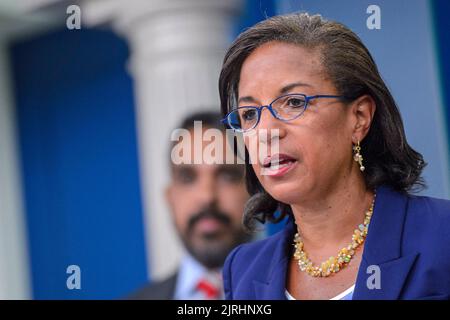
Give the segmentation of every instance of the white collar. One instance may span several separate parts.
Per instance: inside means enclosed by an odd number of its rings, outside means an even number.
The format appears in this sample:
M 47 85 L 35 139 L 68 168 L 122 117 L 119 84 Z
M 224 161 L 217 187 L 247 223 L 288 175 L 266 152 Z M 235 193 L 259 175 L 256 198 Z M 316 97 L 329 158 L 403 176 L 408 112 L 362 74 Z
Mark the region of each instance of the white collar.
M 199 281 L 204 278 L 208 278 L 214 281 L 215 276 L 213 271 L 211 271 L 206 268 L 194 258 L 190 254 L 185 254 L 182 259 L 180 265 L 177 280 L 175 292 L 175 299 L 189 299 L 190 297 L 195 298 L 196 287 Z M 220 270 L 219 270 L 217 271 L 220 275 Z

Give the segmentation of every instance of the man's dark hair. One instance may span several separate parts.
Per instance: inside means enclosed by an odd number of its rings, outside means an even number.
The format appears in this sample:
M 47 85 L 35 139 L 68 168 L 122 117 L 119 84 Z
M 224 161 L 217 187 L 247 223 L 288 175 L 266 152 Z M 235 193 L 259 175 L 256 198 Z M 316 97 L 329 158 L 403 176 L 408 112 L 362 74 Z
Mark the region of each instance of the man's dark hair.
M 324 19 L 319 15 L 310 15 L 304 12 L 273 17 L 259 23 L 240 34 L 226 53 L 219 81 L 222 114 L 226 114 L 237 106 L 238 88 L 241 67 L 246 58 L 257 48 L 263 44 L 273 41 L 297 45 L 310 49 L 317 49 L 326 72 L 336 87 L 339 95 L 343 95 L 349 102 L 366 94 L 371 96 L 377 105 L 370 131 L 360 145 L 365 162 L 364 178 L 367 187 L 373 190 L 382 185 L 387 185 L 400 192 L 416 191 L 426 186 L 420 175 L 426 164 L 421 154 L 415 151 L 407 142 L 401 117 L 395 101 L 383 80 L 370 53 L 356 34 L 342 24 Z M 270 221 L 277 221 L 292 213 L 290 206 L 279 202 L 271 197 L 260 184 L 249 162 L 246 154 L 246 180 L 248 191 L 252 196 L 247 204 L 244 219 L 246 226 L 250 228 L 256 219 L 261 222 Z M 282 215 L 273 214 L 279 208 Z
M 215 128 L 217 129 L 224 130 L 223 126 L 220 121 L 221 120 L 221 116 L 220 112 L 214 111 L 199 111 L 190 114 L 183 119 L 180 124 L 177 128 L 189 130 L 193 128 L 195 121 L 201 121 L 203 127 Z
M 189 114 L 184 118 L 180 122 L 176 128 L 177 129 L 182 129 L 189 130 L 193 129 L 196 121 L 201 121 L 203 128 L 212 128 L 221 130 L 225 130 L 221 122 L 221 116 L 220 112 L 216 111 L 196 111 Z M 177 141 L 172 141 L 169 147 L 168 152 L 169 160 L 171 160 L 171 154 L 172 148 L 176 145 Z M 170 161 L 171 167 L 172 169 L 172 161 Z

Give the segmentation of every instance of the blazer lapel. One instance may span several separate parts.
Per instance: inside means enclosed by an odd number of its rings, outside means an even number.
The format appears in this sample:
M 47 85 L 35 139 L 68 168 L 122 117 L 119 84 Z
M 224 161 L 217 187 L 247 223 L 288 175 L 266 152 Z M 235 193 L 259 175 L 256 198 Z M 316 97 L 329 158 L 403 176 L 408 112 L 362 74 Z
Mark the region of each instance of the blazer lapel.
M 290 218 L 285 228 L 282 232 L 282 238 L 278 242 L 274 251 L 273 258 L 268 263 L 269 265 L 268 272 L 264 280 L 253 280 L 253 284 L 255 292 L 255 300 L 286 300 L 285 291 L 286 279 L 288 263 L 292 246 L 291 240 L 293 239 L 294 229 L 294 223 Z
M 373 216 L 370 223 L 360 267 L 358 273 L 355 288 L 353 295 L 353 300 L 366 300 L 381 299 L 392 300 L 401 298 L 401 291 L 407 278 L 409 272 L 417 258 L 418 254 L 416 253 L 405 256 L 401 256 L 401 249 L 402 233 L 405 221 L 407 209 L 407 196 L 398 193 L 386 187 L 381 187 L 377 189 L 377 193 Z
M 396 300 L 400 298 L 401 291 L 406 280 L 409 272 L 417 257 L 417 254 L 413 254 L 382 263 L 378 263 L 363 261 L 361 263 L 354 291 L 353 300 Z M 379 272 L 380 276 L 380 288 L 374 288 L 370 289 L 370 286 L 374 284 L 370 277 L 374 275 L 375 272 Z M 379 267 L 378 271 L 373 269 L 374 265 Z

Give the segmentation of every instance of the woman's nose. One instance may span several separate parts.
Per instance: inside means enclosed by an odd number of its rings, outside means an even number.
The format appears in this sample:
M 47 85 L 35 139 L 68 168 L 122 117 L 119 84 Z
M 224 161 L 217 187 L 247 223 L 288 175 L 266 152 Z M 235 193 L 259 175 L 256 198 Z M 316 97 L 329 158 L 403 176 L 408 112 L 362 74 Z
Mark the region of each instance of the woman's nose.
M 261 115 L 259 123 L 257 127 L 258 135 L 261 142 L 266 143 L 270 143 L 273 139 L 277 138 L 278 139 L 284 137 L 285 133 L 284 122 L 274 117 L 270 109 L 266 107 L 261 110 Z
M 272 111 L 268 108 L 271 108 L 268 106 L 263 106 L 260 113 L 260 117 L 258 127 L 259 128 L 263 129 L 267 129 L 272 127 L 277 124 L 274 124 L 274 123 L 277 119 L 273 116 Z

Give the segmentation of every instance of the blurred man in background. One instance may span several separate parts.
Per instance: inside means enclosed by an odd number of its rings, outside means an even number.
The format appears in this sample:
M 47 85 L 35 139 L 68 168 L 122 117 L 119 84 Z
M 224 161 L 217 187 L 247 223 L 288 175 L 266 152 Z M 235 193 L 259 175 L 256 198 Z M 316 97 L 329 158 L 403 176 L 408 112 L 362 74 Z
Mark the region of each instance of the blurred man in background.
M 202 299 L 223 299 L 223 291 L 221 273 L 221 269 L 226 257 L 234 247 L 249 240 L 250 236 L 244 232 L 242 225 L 242 217 L 244 206 L 248 198 L 244 180 L 244 164 L 226 164 L 225 157 L 227 146 L 227 141 L 224 128 L 220 125 L 220 114 L 213 112 L 201 112 L 188 116 L 179 127 L 189 134 L 190 141 L 183 141 L 191 150 L 183 150 L 182 158 L 189 160 L 180 164 L 174 157 L 174 150 L 176 143 L 172 143 L 171 162 L 171 181 L 166 190 L 166 198 L 170 208 L 175 226 L 186 250 L 179 267 L 175 273 L 163 281 L 151 283 L 132 296 L 133 299 L 175 299 L 179 300 Z M 221 149 L 216 156 L 223 157 L 222 164 L 206 164 L 203 158 L 201 163 L 193 160 L 196 152 L 203 154 L 212 142 L 199 138 L 203 141 L 199 144 L 193 141 L 199 139 L 198 134 L 202 135 L 209 129 L 219 129 L 223 137 L 216 142 L 223 141 Z M 201 131 L 196 129 L 201 122 Z M 195 150 L 196 146 L 202 150 Z M 196 127 L 194 131 L 194 122 Z

